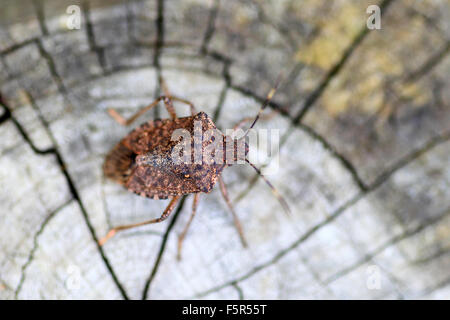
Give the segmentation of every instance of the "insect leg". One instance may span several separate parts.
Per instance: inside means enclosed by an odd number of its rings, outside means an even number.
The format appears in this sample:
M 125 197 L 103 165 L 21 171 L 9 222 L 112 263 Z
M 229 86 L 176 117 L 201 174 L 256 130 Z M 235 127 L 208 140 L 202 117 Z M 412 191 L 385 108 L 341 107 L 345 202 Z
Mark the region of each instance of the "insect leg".
M 163 221 L 169 216 L 176 206 L 181 196 L 174 196 L 164 211 L 162 215 L 158 218 L 133 224 L 119 226 L 112 229 L 108 232 L 106 236 L 99 240 L 99 245 L 101 246 L 103 245 L 119 231 L 120 231 L 137 227 L 145 225 L 150 224 L 161 222 Z
M 245 239 L 242 226 L 240 222 L 228 196 L 228 194 L 226 186 L 222 178 L 220 176 L 219 178 L 219 183 L 221 192 L 233 216 L 234 223 L 236 228 L 238 232 L 243 246 L 247 248 L 247 243 Z
M 241 128 L 242 126 L 248 122 L 253 120 L 255 118 L 251 117 L 246 117 L 242 119 L 233 127 L 233 131 L 234 131 Z M 262 120 L 269 120 L 275 116 L 278 112 L 274 110 L 272 112 L 268 114 L 262 115 L 259 118 Z
M 247 159 L 244 160 L 253 168 L 257 173 L 266 183 L 270 188 L 273 194 L 277 199 L 280 203 L 287 214 L 290 215 L 291 211 L 286 201 L 278 191 L 262 173 L 260 169 L 258 168 L 252 163 Z
M 131 124 L 132 123 L 139 117 L 149 110 L 157 105 L 158 103 L 166 98 L 165 96 L 160 96 L 150 104 L 144 107 L 137 111 L 134 115 L 127 119 L 120 115 L 116 110 L 112 109 L 108 109 L 108 112 L 111 117 L 117 122 L 122 125 L 126 126 Z
M 164 101 L 165 106 L 172 119 L 175 120 L 177 117 L 175 109 L 172 102 L 172 98 L 166 83 L 163 78 L 161 74 L 159 77 L 159 81 L 165 97 L 163 101 Z
M 282 76 L 281 73 L 278 77 L 278 78 L 274 87 L 270 90 L 257 114 L 252 123 L 244 135 L 244 137 L 247 135 L 250 130 L 251 129 L 252 129 L 260 117 L 262 113 L 267 106 L 270 102 L 274 95 L 281 81 Z
M 177 97 L 171 96 L 165 96 L 164 101 L 166 108 L 171 116 L 172 119 L 176 119 L 177 117 L 172 101 L 176 101 L 189 105 L 191 113 L 191 115 L 195 115 L 196 114 L 196 110 L 194 106 L 191 102 L 188 101 Z
M 190 107 L 191 115 L 195 115 L 197 112 L 195 107 L 192 103 L 187 100 L 173 96 L 171 96 L 171 99 L 178 102 L 186 104 Z
M 164 101 L 167 109 L 172 118 L 172 119 L 176 119 L 176 114 L 171 100 L 176 101 L 189 105 L 191 113 L 191 115 L 195 115 L 197 113 L 195 108 L 193 104 L 187 100 L 173 96 L 170 93 L 165 81 L 162 76 L 160 76 L 160 80 L 161 86 L 165 96 L 168 97 L 167 101 L 167 103 L 165 99 Z
M 192 222 L 196 212 L 200 193 L 196 193 L 194 196 L 193 202 L 192 211 L 191 215 L 185 227 L 180 235 L 179 234 L 178 240 L 178 244 L 177 259 L 181 261 L 181 255 L 182 245 L 183 241 Z

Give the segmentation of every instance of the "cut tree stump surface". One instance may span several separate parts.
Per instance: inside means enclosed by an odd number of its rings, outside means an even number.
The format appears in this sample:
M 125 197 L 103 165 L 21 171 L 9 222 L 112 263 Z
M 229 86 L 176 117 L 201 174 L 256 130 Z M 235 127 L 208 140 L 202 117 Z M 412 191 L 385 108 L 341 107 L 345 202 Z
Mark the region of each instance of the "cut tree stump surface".
M 3 14 L 8 17 L 22 17 L 22 21 L 5 18 L 0 27 L 0 221 L 0 299 L 179 299 L 183 298 L 244 299 L 354 298 L 359 299 L 450 298 L 450 30 L 448 1 L 382 1 L 382 30 L 366 29 L 368 1 L 162 1 L 95 1 L 79 3 L 82 15 L 80 30 L 68 30 L 66 8 L 78 1 L 46 1 L 10 1 Z M 198 109 L 212 116 L 221 129 L 230 128 L 243 117 L 254 116 L 280 71 L 285 79 L 269 107 L 279 111 L 275 117 L 257 123 L 257 128 L 279 129 L 281 140 L 278 172 L 268 177 L 290 204 L 292 215 L 288 218 L 265 184 L 249 166 L 232 166 L 223 173 L 250 247 L 243 249 L 231 217 L 217 187 L 210 195 L 201 194 L 198 211 L 184 243 L 183 260 L 176 261 L 177 238 L 189 218 L 192 196 L 186 198 L 166 222 L 122 232 L 100 248 L 96 241 L 112 227 L 158 217 L 169 202 L 142 198 L 103 178 L 102 165 L 106 153 L 130 130 L 115 123 L 105 111 L 112 106 L 128 116 L 160 95 L 158 75 L 162 74 L 173 94 L 192 101 Z M 138 121 L 169 117 L 162 106 Z M 176 105 L 178 115 L 189 115 L 189 109 Z M 13 10 L 20 2 L 21 10 Z

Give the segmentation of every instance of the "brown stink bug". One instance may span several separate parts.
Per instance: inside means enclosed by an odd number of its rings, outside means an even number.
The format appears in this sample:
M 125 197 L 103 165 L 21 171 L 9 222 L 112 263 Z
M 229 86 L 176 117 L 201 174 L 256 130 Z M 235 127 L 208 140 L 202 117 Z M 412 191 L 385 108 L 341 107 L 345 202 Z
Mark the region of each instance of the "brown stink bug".
M 200 135 L 212 129 L 217 130 L 216 126 L 206 113 L 202 112 L 197 113 L 193 104 L 186 100 L 171 95 L 161 77 L 161 82 L 164 94 L 149 105 L 141 109 L 129 119 L 124 118 L 111 108 L 107 111 L 120 125 L 130 125 L 140 116 L 163 101 L 171 117 L 170 119 L 158 119 L 146 122 L 132 131 L 126 136 L 107 154 L 103 167 L 105 176 L 119 183 L 129 190 L 141 196 L 157 200 L 171 198 L 170 203 L 159 218 L 134 224 L 119 226 L 112 229 L 98 242 L 102 245 L 119 231 L 149 224 L 161 222 L 167 218 L 183 195 L 194 194 L 194 198 L 191 216 L 178 240 L 178 259 L 180 256 L 182 243 L 195 214 L 198 203 L 200 193 L 209 193 L 218 180 L 221 192 L 231 212 L 243 246 L 247 246 L 240 222 L 229 198 L 226 187 L 221 177 L 221 173 L 225 167 L 230 166 L 238 159 L 234 156 L 230 159 L 224 156 L 231 144 L 231 150 L 237 155 L 238 139 L 234 139 L 221 133 L 219 139 L 223 140 L 222 161 L 213 161 L 202 158 L 198 161 L 177 163 L 173 160 L 174 149 L 178 142 L 173 139 L 174 132 L 179 129 L 187 130 L 191 134 L 188 143 L 194 145 L 195 131 L 195 123 L 200 124 L 197 129 L 201 130 Z M 287 212 L 289 209 L 286 202 L 277 191 L 262 174 L 260 170 L 247 159 L 248 149 L 244 134 L 239 140 L 244 142 L 243 160 L 252 166 L 260 176 L 264 179 Z M 191 116 L 177 118 L 173 104 L 173 100 L 190 106 Z M 253 127 L 277 89 L 273 88 L 269 93 L 255 118 L 246 133 Z M 201 155 L 213 140 L 201 141 Z M 236 129 L 254 118 L 244 118 L 233 128 Z

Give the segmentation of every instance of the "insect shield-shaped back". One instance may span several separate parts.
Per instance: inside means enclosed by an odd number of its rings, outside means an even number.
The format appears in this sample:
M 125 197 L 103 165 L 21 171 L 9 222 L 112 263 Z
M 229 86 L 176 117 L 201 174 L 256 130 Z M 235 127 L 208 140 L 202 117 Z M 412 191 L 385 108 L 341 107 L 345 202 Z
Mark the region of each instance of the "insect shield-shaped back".
M 156 120 L 145 123 L 131 132 L 115 146 L 107 156 L 104 165 L 104 172 L 106 176 L 120 183 L 130 190 L 142 196 L 157 199 L 165 199 L 173 196 L 201 192 L 210 193 L 223 169 L 227 165 L 226 158 L 225 137 L 216 127 L 210 118 L 203 111 L 193 116 L 173 119 Z

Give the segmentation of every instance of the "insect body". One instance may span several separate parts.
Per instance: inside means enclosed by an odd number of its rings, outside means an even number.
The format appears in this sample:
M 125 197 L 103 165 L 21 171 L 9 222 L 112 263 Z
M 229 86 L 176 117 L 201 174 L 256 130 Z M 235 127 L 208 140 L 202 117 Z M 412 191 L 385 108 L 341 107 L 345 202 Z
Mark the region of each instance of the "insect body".
M 172 139 L 173 132 L 178 129 L 188 130 L 193 141 L 194 137 L 194 122 L 198 121 L 202 127 L 202 133 L 211 129 L 217 129 L 211 119 L 203 111 L 192 116 L 181 118 L 149 121 L 134 130 L 128 135 L 107 155 L 104 166 L 105 175 L 123 185 L 129 190 L 141 196 L 157 199 L 165 199 L 176 196 L 200 192 L 209 193 L 227 164 L 225 159 L 219 162 L 209 163 L 202 159 L 200 164 L 190 160 L 188 163 L 175 163 L 173 159 L 173 150 L 179 142 Z M 205 141 L 201 147 L 205 148 L 209 141 Z
M 159 119 L 146 122 L 132 131 L 117 144 L 107 155 L 103 167 L 105 176 L 119 183 L 129 190 L 141 196 L 156 199 L 172 199 L 167 207 L 159 218 L 130 225 L 121 226 L 111 229 L 107 235 L 100 241 L 101 246 L 118 231 L 152 223 L 160 222 L 167 218 L 175 207 L 181 196 L 189 194 L 194 194 L 192 213 L 188 223 L 179 237 L 178 248 L 178 257 L 180 257 L 182 242 L 195 214 L 200 193 L 209 193 L 218 181 L 226 203 L 233 215 L 234 223 L 239 233 L 243 245 L 247 246 L 240 222 L 228 197 L 226 187 L 221 177 L 224 168 L 236 162 L 238 152 L 237 148 L 239 141 L 221 134 L 200 140 L 200 145 L 196 145 L 195 136 L 203 137 L 208 132 L 218 132 L 216 126 L 205 112 L 196 112 L 194 106 L 190 102 L 170 95 L 164 85 L 165 94 L 127 120 L 122 117 L 114 110 L 109 110 L 110 115 L 119 123 L 125 125 L 130 124 L 145 112 L 163 101 L 172 119 Z M 185 146 L 194 148 L 199 147 L 201 154 L 199 158 L 190 153 L 180 162 L 175 151 L 180 142 L 173 138 L 173 134 L 178 130 L 184 130 L 190 138 L 185 142 Z M 191 116 L 180 118 L 176 116 L 172 101 L 178 101 L 189 105 L 191 110 Z M 244 161 L 248 163 L 265 179 L 285 208 L 287 208 L 286 203 L 255 166 L 246 159 L 248 151 L 248 145 L 242 140 L 244 151 L 241 155 Z M 215 140 L 222 143 L 212 153 L 209 158 L 202 155 Z M 274 93 L 273 89 L 260 110 L 251 127 L 255 124 L 260 114 Z M 230 146 L 234 157 L 227 157 Z M 252 119 L 244 119 L 245 122 Z

